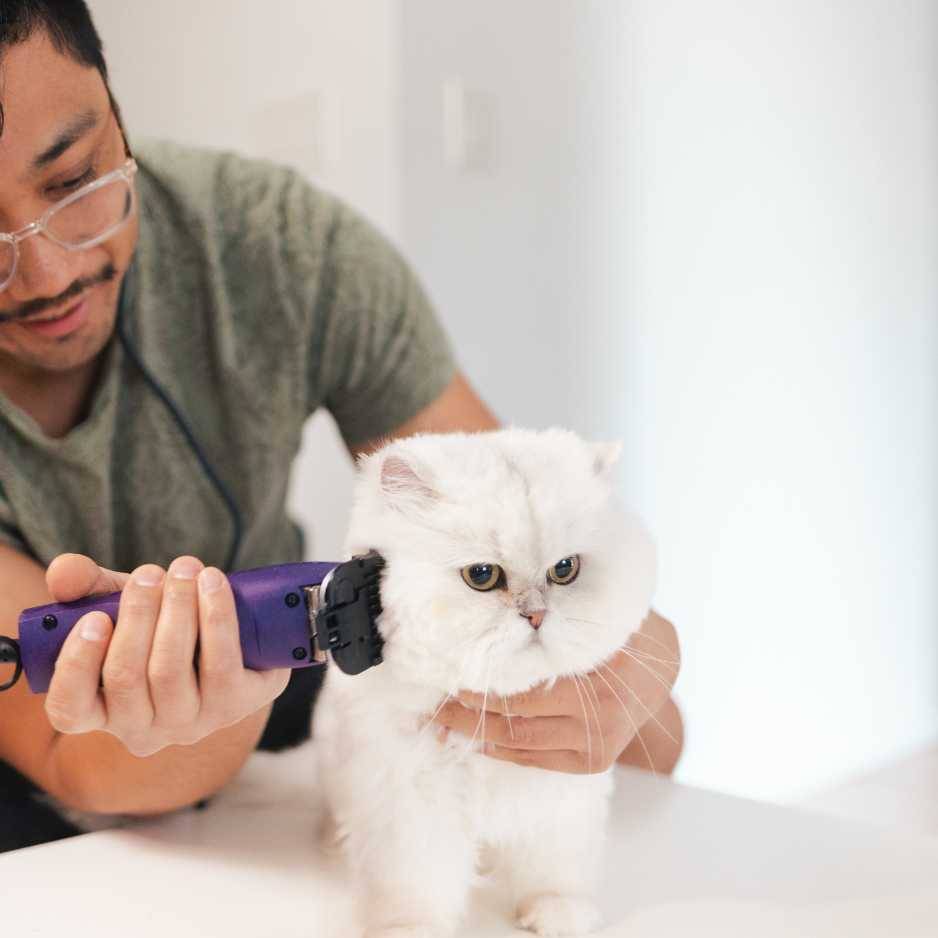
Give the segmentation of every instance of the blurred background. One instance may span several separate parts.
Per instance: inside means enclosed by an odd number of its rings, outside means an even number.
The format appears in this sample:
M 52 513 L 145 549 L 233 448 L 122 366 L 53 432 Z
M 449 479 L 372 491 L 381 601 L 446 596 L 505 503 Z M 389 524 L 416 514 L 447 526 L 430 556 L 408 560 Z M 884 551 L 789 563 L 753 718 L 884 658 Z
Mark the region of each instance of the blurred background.
M 843 805 L 860 782 L 938 741 L 938 263 L 938 6 L 931 0 L 421 0 L 160 0 L 90 0 L 129 132 L 227 148 L 291 163 L 362 211 L 397 244 L 423 279 L 471 382 L 504 422 L 537 427 L 563 423 L 595 439 L 622 439 L 621 496 L 648 521 L 659 546 L 660 578 L 655 607 L 680 630 L 685 664 L 676 690 L 688 727 L 680 781 L 759 799 Z M 308 530 L 310 557 L 337 557 L 346 518 L 352 469 L 328 415 L 309 422 L 290 500 Z

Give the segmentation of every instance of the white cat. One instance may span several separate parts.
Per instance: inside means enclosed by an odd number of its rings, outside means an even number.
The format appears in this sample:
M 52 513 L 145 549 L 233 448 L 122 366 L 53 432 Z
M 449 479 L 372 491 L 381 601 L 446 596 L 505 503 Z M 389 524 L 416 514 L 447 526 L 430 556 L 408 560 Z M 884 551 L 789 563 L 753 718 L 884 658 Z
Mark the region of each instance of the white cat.
M 313 717 L 313 743 L 320 751 L 322 788 L 363 907 L 368 938 L 434 938 L 451 934 L 461 921 L 482 849 L 497 858 L 496 869 L 508 878 L 519 925 L 543 935 L 583 935 L 601 924 L 595 901 L 613 773 L 570 774 L 518 765 L 481 755 L 481 729 L 474 740 L 453 733 L 443 745 L 420 725 L 448 695 L 464 689 L 508 696 L 569 674 L 585 674 L 613 655 L 648 614 L 655 582 L 655 551 L 642 524 L 616 506 L 611 478 L 619 444 L 588 444 L 570 431 L 509 429 L 486 433 L 425 435 L 397 441 L 360 461 L 345 556 L 377 550 L 387 561 L 381 576 L 383 664 L 351 677 L 330 664 Z

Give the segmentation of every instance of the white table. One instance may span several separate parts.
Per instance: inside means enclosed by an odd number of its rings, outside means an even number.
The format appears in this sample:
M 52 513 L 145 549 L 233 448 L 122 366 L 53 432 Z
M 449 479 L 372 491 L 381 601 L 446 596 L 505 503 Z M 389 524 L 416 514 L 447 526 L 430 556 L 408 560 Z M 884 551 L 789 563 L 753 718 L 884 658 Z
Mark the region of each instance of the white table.
M 938 934 L 938 840 L 882 832 L 850 822 L 693 789 L 617 768 L 617 787 L 602 904 L 611 924 L 599 935 L 644 938 L 811 938 L 830 935 L 839 938 L 935 938 Z M 269 937 L 354 938 L 353 901 L 339 872 L 320 859 L 314 845 L 315 796 L 310 765 L 311 744 L 285 755 L 256 754 L 239 779 L 207 811 L 188 811 L 0 855 L 0 920 L 5 934 L 23 938 L 91 936 L 95 938 Z M 528 934 L 512 928 L 499 892 L 476 892 L 465 934 L 478 938 Z

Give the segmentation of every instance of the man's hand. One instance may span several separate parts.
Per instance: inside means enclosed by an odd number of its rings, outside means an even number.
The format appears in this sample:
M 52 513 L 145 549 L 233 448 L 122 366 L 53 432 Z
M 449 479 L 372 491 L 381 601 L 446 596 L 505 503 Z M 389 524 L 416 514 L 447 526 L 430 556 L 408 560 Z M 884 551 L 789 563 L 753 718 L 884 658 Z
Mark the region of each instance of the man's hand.
M 669 696 L 680 667 L 678 639 L 672 624 L 652 611 L 619 652 L 591 673 L 559 679 L 548 692 L 543 686 L 509 697 L 462 692 L 440 709 L 433 722 L 443 728 L 441 736 L 452 730 L 485 743 L 485 753 L 497 759 L 569 773 L 596 773 L 608 770 L 617 760 L 625 764 L 643 764 L 654 771 L 670 772 L 680 752 L 680 718 Z M 634 757 L 636 741 L 643 760 Z
M 63 554 L 55 558 L 45 574 L 48 587 L 55 602 L 122 590 L 116 627 L 104 612 L 91 612 L 82 617 L 65 639 L 44 704 L 48 718 L 57 732 L 74 735 L 101 729 L 117 737 L 135 757 L 149 756 L 172 744 L 191 745 L 261 709 L 284 690 L 290 678 L 290 669 L 255 671 L 244 669 L 234 599 L 228 579 L 216 568 L 207 568 L 195 557 L 178 557 L 167 570 L 149 563 L 128 574 L 104 569 L 83 555 Z M 197 639 L 199 644 L 198 675 L 193 667 Z

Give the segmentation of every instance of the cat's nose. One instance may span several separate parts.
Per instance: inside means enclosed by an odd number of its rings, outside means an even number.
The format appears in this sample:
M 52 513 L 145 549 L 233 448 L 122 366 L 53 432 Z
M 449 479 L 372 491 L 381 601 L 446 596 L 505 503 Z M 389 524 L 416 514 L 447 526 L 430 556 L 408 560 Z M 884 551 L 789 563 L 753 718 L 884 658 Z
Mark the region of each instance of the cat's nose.
M 522 616 L 528 619 L 531 625 L 536 631 L 540 626 L 546 613 L 546 610 L 539 610 L 531 614 L 526 614 L 522 613 Z

